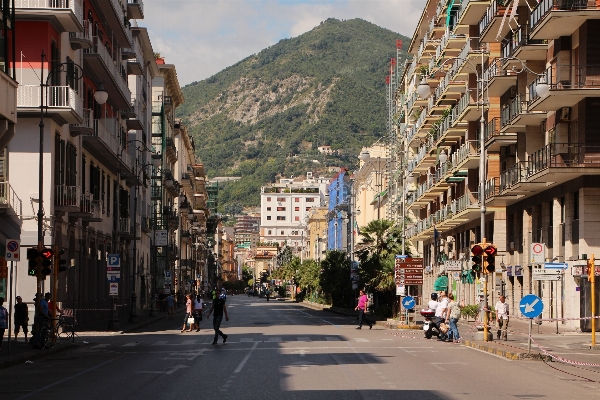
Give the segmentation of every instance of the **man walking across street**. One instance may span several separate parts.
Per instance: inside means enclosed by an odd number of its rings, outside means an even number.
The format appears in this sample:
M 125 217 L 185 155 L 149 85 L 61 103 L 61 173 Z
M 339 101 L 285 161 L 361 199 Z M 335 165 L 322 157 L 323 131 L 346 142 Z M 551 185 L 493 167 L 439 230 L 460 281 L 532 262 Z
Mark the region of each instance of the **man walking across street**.
M 500 296 L 499 300 L 495 306 L 497 322 L 498 324 L 497 339 L 501 339 L 501 335 L 506 342 L 507 339 L 507 331 L 509 319 L 509 309 L 508 305 L 505 301 L 505 296 Z
M 358 304 L 355 309 L 359 311 L 359 326 L 355 329 L 361 329 L 362 327 L 363 321 L 367 324 L 369 325 L 369 329 L 371 329 L 373 324 L 372 323 L 372 322 L 368 320 L 365 314 L 367 312 L 367 308 L 368 298 L 364 291 L 360 289 L 360 295 L 358 300 Z
M 223 343 L 227 343 L 226 342 L 228 335 L 224 334 L 220 329 L 220 326 L 223 318 L 223 314 L 225 315 L 226 321 L 229 321 L 228 312 L 225 303 L 225 299 L 218 294 L 214 296 L 213 303 L 208 313 L 208 319 L 214 310 L 213 324 L 213 328 L 215 332 L 214 339 L 211 345 L 217 345 L 218 338 L 220 335 L 223 339 Z
M 166 301 L 168 313 L 168 319 L 171 320 L 174 318 L 174 306 L 175 306 L 174 302 L 174 298 L 172 294 L 169 294 L 165 299 Z
M 27 304 L 23 303 L 21 296 L 17 296 L 16 299 L 17 302 L 14 307 L 14 332 L 15 342 L 22 326 L 25 338 L 25 342 L 27 342 L 28 328 L 28 322 L 29 321 Z

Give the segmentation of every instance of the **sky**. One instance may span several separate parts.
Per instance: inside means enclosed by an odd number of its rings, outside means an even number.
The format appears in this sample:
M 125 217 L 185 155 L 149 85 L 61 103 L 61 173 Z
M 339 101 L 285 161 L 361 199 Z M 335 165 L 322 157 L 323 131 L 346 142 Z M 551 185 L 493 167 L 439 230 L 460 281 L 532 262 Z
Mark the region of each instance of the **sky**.
M 278 42 L 282 39 L 296 37 L 310 30 L 328 18 L 345 19 L 360 18 L 411 38 L 427 0 L 143 0 L 144 18 L 137 23 L 148 29 L 154 52 L 160 53 L 167 63 L 175 64 L 180 86 L 208 78 L 229 66 Z

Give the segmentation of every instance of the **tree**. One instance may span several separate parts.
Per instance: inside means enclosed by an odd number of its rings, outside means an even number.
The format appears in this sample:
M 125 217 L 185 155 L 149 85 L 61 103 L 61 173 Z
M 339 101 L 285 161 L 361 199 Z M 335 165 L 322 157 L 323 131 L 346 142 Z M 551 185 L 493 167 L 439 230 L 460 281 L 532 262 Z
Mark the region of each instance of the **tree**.
M 310 259 L 308 260 L 304 260 L 301 264 L 296 281 L 297 281 L 298 285 L 309 294 L 317 294 L 320 287 L 320 281 L 321 269 L 319 263 L 314 260 Z
M 233 216 L 241 214 L 243 210 L 243 205 L 237 202 L 232 202 L 234 203 L 229 203 L 225 205 L 224 209 L 224 213 L 228 215 Z
M 327 252 L 325 257 L 321 262 L 321 267 L 320 284 L 326 299 L 330 299 L 333 306 L 345 307 L 352 306 L 354 297 L 352 289 L 352 284 L 350 280 L 350 261 L 346 252 L 336 250 Z

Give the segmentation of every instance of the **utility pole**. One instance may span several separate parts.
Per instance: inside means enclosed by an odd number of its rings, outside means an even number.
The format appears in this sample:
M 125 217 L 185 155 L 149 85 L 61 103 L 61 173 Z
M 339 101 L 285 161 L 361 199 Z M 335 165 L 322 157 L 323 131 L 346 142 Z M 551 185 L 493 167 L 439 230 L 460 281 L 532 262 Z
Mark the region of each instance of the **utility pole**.
M 596 314 L 595 305 L 595 256 L 593 253 L 589 262 L 588 275 L 591 286 L 591 324 L 592 336 L 591 334 L 592 342 L 592 349 L 596 344 L 596 325 L 595 312 Z

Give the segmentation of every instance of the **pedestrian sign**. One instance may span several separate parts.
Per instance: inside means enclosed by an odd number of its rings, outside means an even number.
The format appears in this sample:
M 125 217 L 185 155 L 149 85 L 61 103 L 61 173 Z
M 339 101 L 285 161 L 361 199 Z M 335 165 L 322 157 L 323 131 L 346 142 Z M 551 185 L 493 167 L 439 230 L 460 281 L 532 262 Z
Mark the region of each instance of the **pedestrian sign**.
M 402 304 L 405 309 L 410 310 L 414 308 L 415 306 L 415 300 L 414 298 L 410 296 L 406 296 L 402 301 Z
M 539 316 L 542 312 L 544 307 L 541 299 L 537 296 L 532 294 L 527 294 L 529 295 L 524 296 L 520 302 L 519 306 L 522 314 L 527 318 L 535 318 Z

